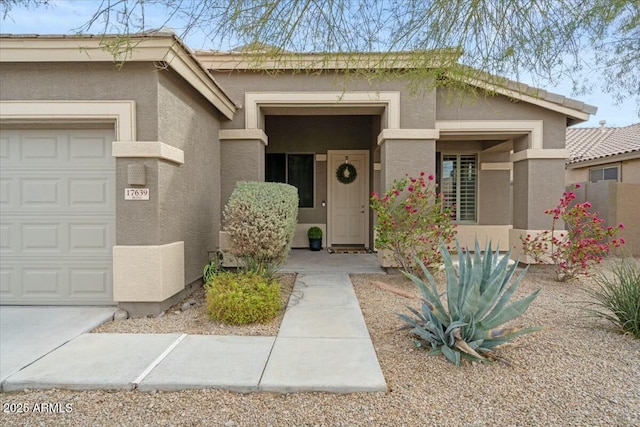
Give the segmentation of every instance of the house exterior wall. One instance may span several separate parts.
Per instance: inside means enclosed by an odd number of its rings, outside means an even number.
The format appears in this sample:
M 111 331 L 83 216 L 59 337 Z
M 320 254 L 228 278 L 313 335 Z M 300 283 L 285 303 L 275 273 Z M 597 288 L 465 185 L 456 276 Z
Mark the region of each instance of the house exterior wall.
M 589 173 L 590 169 L 611 166 L 619 166 L 620 170 L 620 182 L 625 183 L 631 183 L 640 184 L 640 158 L 627 160 L 619 162 L 610 162 L 594 164 L 582 167 L 567 167 L 565 174 L 565 178 L 566 184 L 571 184 L 589 181 Z
M 626 243 L 624 247 L 616 251 L 617 255 L 625 255 L 640 256 L 640 223 L 637 219 L 637 202 L 640 198 L 640 183 L 619 183 L 611 181 L 600 181 L 595 183 L 587 182 L 581 182 L 581 187 L 576 189 L 573 185 L 567 187 L 566 191 L 573 191 L 576 195 L 576 203 L 590 202 L 592 206 L 592 212 L 598 212 L 599 217 L 605 220 L 605 225 L 614 227 L 621 223 L 624 224 L 624 229 L 619 231 L 616 237 L 621 237 L 625 239 Z
M 214 77 L 236 103 L 243 106 L 245 101 L 244 96 L 245 92 L 309 92 L 328 91 L 332 92 L 353 91 L 398 91 L 401 97 L 400 116 L 400 127 L 408 129 L 432 129 L 435 125 L 435 111 L 436 105 L 434 91 L 429 91 L 413 94 L 407 87 L 407 81 L 402 79 L 376 80 L 371 81 L 357 76 L 345 76 L 339 73 L 327 72 L 320 74 L 295 74 L 288 72 L 283 72 L 276 75 L 271 75 L 261 72 L 218 72 L 211 70 Z M 243 111 L 239 111 L 232 121 L 224 124 L 223 128 L 245 128 L 245 120 Z
M 436 120 L 543 120 L 543 149 L 564 149 L 566 136 L 566 116 L 525 102 L 512 101 L 504 96 L 491 96 L 479 94 L 475 96 L 458 94 L 440 87 L 437 91 L 437 105 Z M 514 143 L 514 150 L 519 151 L 527 147 L 521 147 Z
M 158 89 L 157 76 L 159 71 L 150 63 L 128 63 L 119 71 L 113 63 L 40 63 L 31 62 L 27 63 L 0 63 L 0 97 L 4 100 L 132 100 L 136 102 L 137 136 L 140 141 L 158 141 L 158 108 L 157 93 Z
M 158 161 L 159 173 L 158 244 L 164 245 L 179 241 L 184 241 L 185 257 L 185 280 L 187 284 L 194 282 L 202 276 L 202 267 L 209 261 L 208 252 L 217 248 L 220 228 L 220 143 L 218 139 L 220 117 L 212 106 L 173 72 L 160 72 L 158 90 L 159 140 L 184 151 L 184 164 L 180 165 L 164 161 Z

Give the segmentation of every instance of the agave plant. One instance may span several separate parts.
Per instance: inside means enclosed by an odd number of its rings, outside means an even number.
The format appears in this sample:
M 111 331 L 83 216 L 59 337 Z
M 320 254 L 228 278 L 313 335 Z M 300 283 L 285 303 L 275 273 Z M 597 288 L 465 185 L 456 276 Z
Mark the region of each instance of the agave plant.
M 537 296 L 540 290 L 514 302 L 509 302 L 527 270 L 523 271 L 509 286 L 518 265 L 508 266 L 509 253 L 500 259 L 498 250 L 492 254 L 491 243 L 486 246 L 483 256 L 476 239 L 475 246 L 475 253 L 472 257 L 468 251 L 461 251 L 458 243 L 459 264 L 457 273 L 450 254 L 444 245 L 441 249 L 445 268 L 446 282 L 446 308 L 437 290 L 435 280 L 426 267 L 420 262 L 422 271 L 428 283 L 414 275 L 405 273 L 418 287 L 422 294 L 421 311 L 407 307 L 415 317 L 402 314 L 398 315 L 408 324 L 402 329 L 410 329 L 410 333 L 416 338 L 415 342 L 417 347 L 430 347 L 430 355 L 442 354 L 450 361 L 459 366 L 461 359 L 476 361 L 491 361 L 494 348 L 506 344 L 515 337 L 541 329 L 536 327 L 503 327 L 504 324 L 522 315 Z

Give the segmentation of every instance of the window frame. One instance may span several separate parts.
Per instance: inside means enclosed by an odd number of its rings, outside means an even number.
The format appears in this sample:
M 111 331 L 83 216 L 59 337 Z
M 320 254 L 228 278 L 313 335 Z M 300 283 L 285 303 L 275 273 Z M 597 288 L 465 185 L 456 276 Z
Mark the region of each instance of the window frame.
M 316 205 L 316 194 L 317 190 L 316 185 L 317 174 L 316 157 L 316 153 L 310 152 L 267 152 L 265 155 L 265 182 L 267 179 L 267 156 L 272 155 L 284 155 L 285 162 L 284 167 L 285 183 L 291 185 L 289 181 L 289 156 L 311 156 L 312 160 L 312 169 L 311 176 L 312 174 L 311 191 L 311 206 L 300 206 L 301 200 L 299 197 L 299 202 L 298 209 L 315 209 Z M 266 181 L 269 182 L 282 182 L 280 181 Z
M 474 158 L 474 200 L 473 198 L 474 219 L 460 219 L 460 209 L 456 208 L 455 213 L 455 218 L 452 218 L 452 221 L 458 224 L 477 224 L 479 216 L 479 180 L 480 176 L 479 172 L 479 159 L 477 153 L 466 153 L 442 152 L 438 151 L 436 154 L 436 181 L 438 185 L 437 191 L 439 195 L 442 191 L 442 174 L 444 170 L 444 165 L 445 157 L 450 156 L 455 156 L 456 168 L 455 166 L 456 176 L 456 187 L 455 194 L 456 200 L 455 205 L 460 207 L 461 193 L 461 189 L 457 184 L 461 182 L 460 180 L 462 173 L 460 166 L 461 158 L 465 156 Z
M 620 164 L 610 164 L 608 165 L 600 165 L 597 167 L 589 168 L 588 173 L 588 181 L 591 183 L 595 183 L 600 181 L 604 181 L 621 182 L 620 178 L 621 167 L 620 169 Z M 605 179 L 605 170 L 616 170 L 616 179 Z M 594 180 L 592 178 L 592 172 L 601 172 L 602 178 Z

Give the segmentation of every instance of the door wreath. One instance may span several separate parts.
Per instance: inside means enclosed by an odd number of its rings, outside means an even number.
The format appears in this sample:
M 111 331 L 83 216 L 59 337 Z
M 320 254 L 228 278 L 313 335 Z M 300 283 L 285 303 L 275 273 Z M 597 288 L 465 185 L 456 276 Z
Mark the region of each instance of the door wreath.
M 346 184 L 350 184 L 356 179 L 357 175 L 357 171 L 355 167 L 351 164 L 347 163 L 343 163 L 337 168 L 336 172 L 336 176 L 339 182 Z

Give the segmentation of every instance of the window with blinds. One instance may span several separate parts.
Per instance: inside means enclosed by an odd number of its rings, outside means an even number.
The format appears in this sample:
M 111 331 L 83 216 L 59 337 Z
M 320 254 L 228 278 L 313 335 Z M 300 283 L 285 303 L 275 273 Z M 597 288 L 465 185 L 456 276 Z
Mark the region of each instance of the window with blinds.
M 452 209 L 452 219 L 456 221 L 465 222 L 477 222 L 477 159 L 476 155 L 462 155 L 444 154 L 438 156 L 437 180 L 439 188 L 445 199 L 445 205 Z

